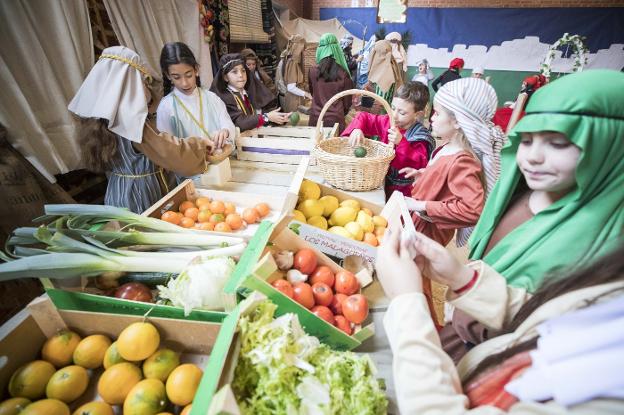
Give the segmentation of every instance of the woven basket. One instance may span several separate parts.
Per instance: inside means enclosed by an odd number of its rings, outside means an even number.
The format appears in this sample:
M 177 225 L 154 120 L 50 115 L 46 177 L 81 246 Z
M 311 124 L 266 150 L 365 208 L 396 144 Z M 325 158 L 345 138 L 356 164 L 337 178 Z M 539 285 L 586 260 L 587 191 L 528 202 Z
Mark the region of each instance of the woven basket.
M 333 103 L 344 96 L 359 94 L 372 97 L 383 105 L 390 118 L 391 129 L 395 126 L 390 105 L 382 98 L 372 92 L 356 89 L 352 89 L 338 93 L 327 102 L 320 113 L 317 124 L 316 145 L 312 152 L 317 161 L 320 170 L 326 182 L 339 189 L 350 191 L 368 191 L 379 188 L 383 185 L 390 163 L 395 155 L 393 144 L 385 144 L 374 140 L 366 139 L 362 145 L 367 151 L 367 155 L 361 159 L 354 156 L 354 147 L 349 144 L 349 139 L 345 137 L 336 137 L 323 139 L 321 132 L 322 120 L 326 112 Z

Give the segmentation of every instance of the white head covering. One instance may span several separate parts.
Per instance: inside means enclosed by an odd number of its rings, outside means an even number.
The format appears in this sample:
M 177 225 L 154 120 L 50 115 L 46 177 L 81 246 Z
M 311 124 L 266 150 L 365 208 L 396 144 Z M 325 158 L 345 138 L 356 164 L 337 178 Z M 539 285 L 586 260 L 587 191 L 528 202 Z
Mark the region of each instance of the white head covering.
M 399 42 L 397 43 L 391 42 L 393 53 L 395 60 L 405 73 L 408 69 L 407 60 L 407 55 L 405 49 L 401 43 L 402 37 L 399 32 L 392 32 L 386 35 L 385 40 L 391 41 L 394 40 Z
M 354 40 L 353 36 L 349 34 L 345 34 L 339 43 L 341 48 L 344 49 L 347 47 L 352 45 Z
M 470 77 L 458 79 L 448 83 L 439 89 L 434 98 L 435 103 L 453 112 L 457 121 L 467 138 L 473 150 L 481 162 L 486 177 L 486 194 L 488 196 L 500 174 L 500 152 L 506 140 L 504 133 L 496 126 L 491 121 L 497 107 L 498 100 L 495 90 L 484 80 Z M 473 228 L 465 228 L 457 232 L 457 243 L 461 246 L 466 242 Z
M 427 59 L 422 59 L 418 64 L 419 67 L 422 64 L 424 64 L 426 68 L 426 76 L 429 81 L 434 79 L 434 75 L 429 64 Z
M 148 112 L 148 103 L 143 79 L 150 76 L 137 53 L 123 46 L 113 46 L 105 49 L 99 59 L 89 73 L 67 108 L 82 118 L 102 118 L 108 120 L 108 129 L 114 133 L 131 141 L 141 143 L 144 125 Z
M 483 75 L 484 73 L 484 68 L 480 66 L 476 66 L 478 67 L 474 67 L 472 71 L 473 74 L 479 74 Z

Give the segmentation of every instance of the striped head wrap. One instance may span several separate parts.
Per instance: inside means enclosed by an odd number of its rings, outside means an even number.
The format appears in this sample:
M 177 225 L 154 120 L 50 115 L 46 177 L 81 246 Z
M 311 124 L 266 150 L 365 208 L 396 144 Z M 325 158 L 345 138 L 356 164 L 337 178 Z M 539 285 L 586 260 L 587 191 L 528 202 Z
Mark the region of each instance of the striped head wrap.
M 498 103 L 496 92 L 486 81 L 476 78 L 462 78 L 445 84 L 436 94 L 434 100 L 436 104 L 452 112 L 465 135 L 473 150 L 481 162 L 486 180 L 486 195 L 488 195 L 494 186 L 500 174 L 501 167 L 500 158 L 500 152 L 506 140 L 504 133 L 491 122 Z M 463 245 L 473 229 L 458 231 L 457 241 Z

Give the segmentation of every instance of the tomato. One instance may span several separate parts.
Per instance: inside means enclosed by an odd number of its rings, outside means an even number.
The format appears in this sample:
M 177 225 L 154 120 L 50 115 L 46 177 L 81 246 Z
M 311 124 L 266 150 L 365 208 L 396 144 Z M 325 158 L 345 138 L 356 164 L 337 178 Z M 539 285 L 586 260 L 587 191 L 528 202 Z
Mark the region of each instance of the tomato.
M 310 310 L 315 304 L 313 293 L 312 289 L 310 285 L 304 282 L 298 282 L 293 285 L 294 296 L 294 300 Z
M 117 298 L 137 301 L 146 302 L 152 302 L 153 299 L 151 289 L 145 285 L 140 283 L 135 282 L 132 282 L 121 285 L 115 292 L 114 295 Z
M 310 275 L 316 268 L 317 264 L 317 260 L 316 255 L 314 251 L 310 249 L 305 248 L 300 250 L 295 254 L 294 261 L 294 268 L 298 270 L 303 274 Z
M 351 324 L 344 316 L 340 315 L 337 315 L 333 318 L 335 318 L 335 326 L 344 332 L 348 335 L 351 335 L 353 331 L 351 325 Z
M 294 298 L 294 292 L 292 284 L 288 281 L 283 279 L 278 279 L 272 283 L 272 286 L 281 292 L 288 297 L 292 299 Z
M 342 304 L 343 313 L 346 318 L 351 322 L 355 324 L 359 324 L 363 322 L 368 315 L 368 304 L 366 299 L 363 295 L 359 294 L 355 294 L 348 297 Z
M 337 315 L 341 315 L 343 314 L 342 307 L 342 302 L 348 297 L 344 294 L 340 293 L 336 293 L 333 297 L 332 302 L 329 306 L 333 313 Z
M 335 321 L 334 316 L 330 309 L 328 307 L 320 305 L 316 305 L 311 309 L 312 313 L 316 315 L 330 324 L 334 325 Z
M 310 277 L 310 283 L 313 285 L 318 282 L 326 283 L 329 287 L 334 287 L 335 278 L 334 274 L 330 267 L 323 265 L 321 265 L 314 271 Z
M 360 286 L 359 282 L 353 273 L 346 271 L 341 271 L 336 274 L 336 280 L 334 289 L 337 293 L 341 293 L 346 295 L 350 295 L 354 294 L 359 291 Z
M 324 306 L 328 306 L 332 303 L 333 297 L 333 293 L 330 287 L 326 283 L 318 282 L 312 285 L 312 289 L 315 301 L 316 304 Z

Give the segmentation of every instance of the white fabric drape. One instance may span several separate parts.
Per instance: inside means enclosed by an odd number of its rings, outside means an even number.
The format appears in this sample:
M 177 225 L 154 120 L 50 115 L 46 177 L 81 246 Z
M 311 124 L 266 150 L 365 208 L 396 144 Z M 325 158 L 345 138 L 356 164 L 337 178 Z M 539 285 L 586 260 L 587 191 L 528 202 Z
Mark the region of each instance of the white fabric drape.
M 193 52 L 200 65 L 200 75 L 203 85 L 210 85 L 213 77 L 210 61 L 209 48 L 204 46 L 205 41 L 200 37 L 199 22 L 199 8 L 196 0 L 103 0 L 114 31 L 121 45 L 125 46 L 137 52 L 141 57 L 156 80 L 161 82 L 162 78 L 159 61 L 161 50 L 165 43 L 179 41 L 187 44 Z
M 55 182 L 53 174 L 64 173 L 80 167 L 80 151 L 76 138 L 75 124 L 67 106 L 93 64 L 93 45 L 86 2 L 73 0 L 14 0 L 0 2 L 0 107 L 0 122 L 7 127 L 12 145 L 50 181 Z

